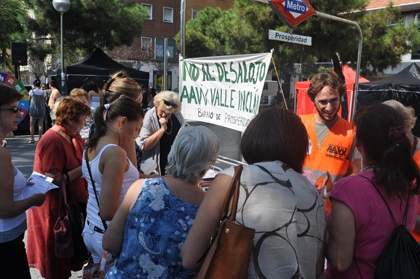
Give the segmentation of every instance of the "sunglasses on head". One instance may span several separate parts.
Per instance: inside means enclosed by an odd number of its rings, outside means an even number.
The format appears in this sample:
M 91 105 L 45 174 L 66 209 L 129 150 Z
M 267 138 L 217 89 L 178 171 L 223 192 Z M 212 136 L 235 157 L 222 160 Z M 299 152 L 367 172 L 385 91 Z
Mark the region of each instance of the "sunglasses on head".
M 166 106 L 170 106 L 174 108 L 175 110 L 178 106 L 178 105 L 169 101 L 165 100 L 163 100 L 163 101 Z
M 20 107 L 14 106 L 16 107 L 6 108 L 0 108 L 0 110 L 4 110 L 11 111 L 14 113 L 21 112 L 22 110 L 22 108 Z

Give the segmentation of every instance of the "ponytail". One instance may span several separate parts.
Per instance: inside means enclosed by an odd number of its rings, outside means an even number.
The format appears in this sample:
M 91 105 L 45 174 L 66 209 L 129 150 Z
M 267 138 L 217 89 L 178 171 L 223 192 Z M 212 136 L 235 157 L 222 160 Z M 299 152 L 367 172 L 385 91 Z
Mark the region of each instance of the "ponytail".
M 94 114 L 94 118 L 95 128 L 94 132 L 90 138 L 86 145 L 86 148 L 90 151 L 94 148 L 95 148 L 99 140 L 106 132 L 106 120 L 104 119 L 104 115 L 106 118 L 105 112 L 107 115 L 107 111 L 104 105 L 97 107 Z
M 365 163 L 373 165 L 374 178 L 377 183 L 384 186 L 387 193 L 390 197 L 394 195 L 402 196 L 406 194 L 418 194 L 420 187 L 420 174 L 419 169 L 412 156 L 412 151 L 411 144 L 405 133 L 404 126 L 404 121 L 400 113 L 387 105 L 377 104 L 364 109 L 355 116 L 357 128 L 356 135 L 364 150 Z
M 136 121 L 140 119 L 144 118 L 144 112 L 140 104 L 134 100 L 126 97 L 118 98 L 118 99 L 111 103 L 102 105 L 97 108 L 94 114 L 95 130 L 92 136 L 89 140 L 86 146 L 89 151 L 95 148 L 100 138 L 106 134 L 107 130 L 108 124 L 120 117 L 126 117 L 128 121 Z

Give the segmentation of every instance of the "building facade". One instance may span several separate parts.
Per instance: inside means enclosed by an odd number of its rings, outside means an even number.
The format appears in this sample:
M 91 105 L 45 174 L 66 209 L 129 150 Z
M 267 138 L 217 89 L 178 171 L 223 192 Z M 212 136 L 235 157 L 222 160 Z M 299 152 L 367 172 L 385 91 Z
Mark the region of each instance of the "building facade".
M 155 49 L 155 38 L 164 38 L 173 39 L 178 32 L 179 34 L 181 27 L 181 0 L 135 0 L 149 11 L 149 15 L 142 30 L 141 36 L 137 38 L 126 52 L 125 59 L 132 62 L 133 67 L 150 73 L 149 87 L 153 87 L 159 91 L 161 87 L 162 78 L 159 73 L 162 67 L 159 63 L 152 63 Z M 210 7 L 214 8 L 218 7 L 224 10 L 231 8 L 235 0 L 186 0 L 185 15 L 186 22 L 196 17 L 199 11 L 206 7 Z M 170 77 L 168 81 L 168 89 L 175 90 L 178 88 L 178 63 L 170 63 L 168 68 Z M 117 59 L 118 50 L 109 52 L 109 54 L 112 58 Z M 171 54 L 176 52 L 172 49 L 168 49 Z M 177 61 L 178 57 L 173 58 Z
M 392 0 L 394 6 L 396 6 L 400 8 L 404 24 L 407 26 L 416 20 L 420 25 L 420 1 L 400 0 Z M 420 65 L 420 46 L 415 46 L 412 51 L 412 52 L 402 56 L 402 60 L 400 64 L 395 68 L 389 68 L 384 71 L 383 75 L 390 75 L 395 74 L 399 72 L 414 62 Z M 371 0 L 369 4 L 366 8 L 367 11 L 374 11 L 385 8 L 390 5 L 390 0 Z

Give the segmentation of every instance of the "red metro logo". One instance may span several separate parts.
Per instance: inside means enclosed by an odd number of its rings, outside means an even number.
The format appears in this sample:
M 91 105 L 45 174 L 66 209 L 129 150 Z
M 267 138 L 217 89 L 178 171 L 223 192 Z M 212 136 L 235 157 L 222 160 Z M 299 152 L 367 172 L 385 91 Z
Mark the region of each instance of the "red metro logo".
M 307 0 L 270 0 L 269 3 L 271 7 L 290 28 L 292 28 L 296 26 L 314 14 L 315 14 L 315 10 L 312 7 Z

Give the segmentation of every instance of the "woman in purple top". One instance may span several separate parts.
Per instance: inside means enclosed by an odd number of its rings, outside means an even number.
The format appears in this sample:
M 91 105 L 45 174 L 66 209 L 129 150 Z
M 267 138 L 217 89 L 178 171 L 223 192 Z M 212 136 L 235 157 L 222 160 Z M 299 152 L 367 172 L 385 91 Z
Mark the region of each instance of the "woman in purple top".
M 360 174 L 343 178 L 337 182 L 330 196 L 332 203 L 332 209 L 327 225 L 326 255 L 328 262 L 325 278 L 373 278 L 381 254 L 395 227 L 386 205 L 375 188 L 373 182 L 387 202 L 399 224 L 403 223 L 404 213 L 408 202 L 408 211 L 405 225 L 409 231 L 414 229 L 417 212 L 420 177 L 419 170 L 412 157 L 410 140 L 405 136 L 404 121 L 399 113 L 389 106 L 380 104 L 361 109 L 355 116 L 357 146 L 362 155 L 363 169 Z

